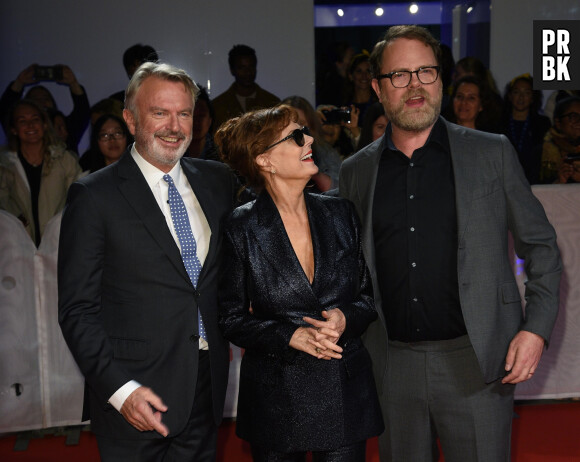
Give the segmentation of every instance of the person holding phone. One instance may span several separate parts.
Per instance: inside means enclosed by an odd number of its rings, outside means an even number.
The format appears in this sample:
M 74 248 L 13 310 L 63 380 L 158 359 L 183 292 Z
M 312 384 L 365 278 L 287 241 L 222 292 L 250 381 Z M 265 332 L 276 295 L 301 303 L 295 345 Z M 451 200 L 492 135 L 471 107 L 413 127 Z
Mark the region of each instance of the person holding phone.
M 47 88 L 38 84 L 43 81 L 52 82 L 69 87 L 73 104 L 73 111 L 65 117 L 65 121 L 68 134 L 66 142 L 67 148 L 78 154 L 78 145 L 88 125 L 90 114 L 89 101 L 85 89 L 81 86 L 71 68 L 67 65 L 41 66 L 37 64 L 32 64 L 19 73 L 15 80 L 10 83 L 0 98 L 0 120 L 5 133 L 9 136 L 9 128 L 8 119 L 11 109 L 23 96 L 25 88 L 30 86 L 24 98 L 35 101 L 42 109 L 58 110 L 57 105 L 53 96 Z

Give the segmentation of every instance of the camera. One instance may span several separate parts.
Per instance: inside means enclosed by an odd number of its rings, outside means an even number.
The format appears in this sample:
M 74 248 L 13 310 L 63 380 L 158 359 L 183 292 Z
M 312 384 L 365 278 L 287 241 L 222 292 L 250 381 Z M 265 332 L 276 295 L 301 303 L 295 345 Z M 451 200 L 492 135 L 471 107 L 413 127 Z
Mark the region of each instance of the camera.
M 569 154 L 563 159 L 564 161 L 564 162 L 572 164 L 577 161 L 580 161 L 580 154 Z
M 351 116 L 351 108 L 343 107 L 345 108 L 327 109 L 323 109 L 322 112 L 327 120 L 323 124 L 341 124 L 341 122 L 349 123 Z
M 41 81 L 58 81 L 62 80 L 63 76 L 63 69 L 61 65 L 57 65 L 53 66 L 36 66 L 34 75 L 36 80 Z

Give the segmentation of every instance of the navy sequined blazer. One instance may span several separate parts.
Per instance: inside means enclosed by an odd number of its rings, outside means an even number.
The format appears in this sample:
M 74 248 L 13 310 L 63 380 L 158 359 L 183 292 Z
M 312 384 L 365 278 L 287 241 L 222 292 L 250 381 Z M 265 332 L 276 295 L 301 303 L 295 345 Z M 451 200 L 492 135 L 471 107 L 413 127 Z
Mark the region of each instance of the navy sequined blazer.
M 237 435 L 255 445 L 280 452 L 333 449 L 369 438 L 382 432 L 383 425 L 372 375 L 370 357 L 359 337 L 376 318 L 370 278 L 362 252 L 358 219 L 351 203 L 343 199 L 306 193 L 305 197 L 313 244 L 315 265 L 314 280 L 310 284 L 294 252 L 277 209 L 268 193 L 264 191 L 257 200 L 235 209 L 225 227 L 224 253 L 219 294 L 219 322 L 226 338 L 245 350 L 241 365 L 237 423 Z M 346 329 L 338 343 L 344 350 L 342 360 L 321 360 L 291 348 L 289 342 L 296 328 L 307 325 L 302 318 L 306 316 L 322 319 L 321 311 L 339 307 L 346 317 Z

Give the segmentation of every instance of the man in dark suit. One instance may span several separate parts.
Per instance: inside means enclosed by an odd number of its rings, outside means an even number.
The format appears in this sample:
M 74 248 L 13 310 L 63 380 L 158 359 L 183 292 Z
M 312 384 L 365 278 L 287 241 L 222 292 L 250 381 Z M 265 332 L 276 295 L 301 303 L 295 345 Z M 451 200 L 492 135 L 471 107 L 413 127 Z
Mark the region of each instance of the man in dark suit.
M 220 256 L 222 218 L 233 208 L 237 182 L 227 167 L 220 163 L 182 157 L 191 139 L 192 122 L 197 86 L 185 72 L 166 64 L 145 63 L 135 72 L 128 86 L 124 116 L 136 142 L 118 162 L 72 185 L 62 221 L 58 264 L 59 286 L 59 320 L 65 339 L 86 379 L 85 419 L 90 418 L 103 461 L 215 460 L 217 425 L 221 420 L 228 376 L 229 346 L 222 336 L 217 323 L 217 278 Z
M 390 123 L 384 136 L 344 162 L 340 176 L 340 193 L 353 201 L 363 224 L 363 249 L 371 272 L 379 320 L 370 325 L 364 342 L 371 353 L 386 429 L 380 440 L 381 461 L 431 461 L 438 460 L 437 437 L 439 437 L 446 461 L 509 461 L 514 384 L 532 378 L 556 318 L 561 265 L 554 232 L 539 202 L 534 197 L 520 167 L 514 150 L 505 137 L 479 132 L 451 124 L 440 117 L 442 85 L 439 75 L 439 44 L 426 29 L 415 26 L 393 26 L 375 48 L 371 57 L 374 72 L 373 87 L 383 105 Z M 517 254 L 524 259 L 527 276 L 525 317 L 508 256 L 508 230 L 512 234 Z

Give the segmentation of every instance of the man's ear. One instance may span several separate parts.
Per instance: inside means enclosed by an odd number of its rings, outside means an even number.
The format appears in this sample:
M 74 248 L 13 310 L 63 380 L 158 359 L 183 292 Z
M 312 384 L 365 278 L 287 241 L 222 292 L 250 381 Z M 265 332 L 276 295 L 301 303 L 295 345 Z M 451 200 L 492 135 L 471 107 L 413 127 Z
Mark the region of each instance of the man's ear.
M 133 113 L 128 109 L 124 109 L 123 112 L 123 117 L 131 134 L 134 136 L 135 134 L 135 119 Z
M 372 87 L 376 94 L 379 100 L 380 102 L 381 100 L 381 95 L 380 84 L 378 80 L 373 78 L 371 82 Z

